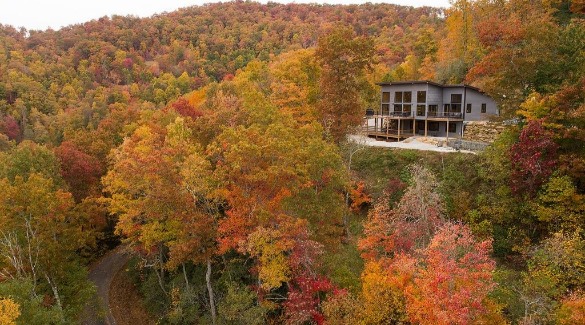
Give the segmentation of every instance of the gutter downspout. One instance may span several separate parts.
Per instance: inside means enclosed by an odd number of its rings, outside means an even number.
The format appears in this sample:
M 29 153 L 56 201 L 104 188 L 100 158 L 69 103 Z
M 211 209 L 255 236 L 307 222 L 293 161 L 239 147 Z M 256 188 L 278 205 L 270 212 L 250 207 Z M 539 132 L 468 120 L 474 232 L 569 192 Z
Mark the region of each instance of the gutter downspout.
M 466 112 L 466 105 L 467 105 L 466 101 L 466 97 L 467 89 L 464 84 L 464 95 L 463 102 L 462 113 L 463 121 L 461 125 L 461 130 L 460 135 L 462 140 L 463 139 L 463 135 L 465 122 Z

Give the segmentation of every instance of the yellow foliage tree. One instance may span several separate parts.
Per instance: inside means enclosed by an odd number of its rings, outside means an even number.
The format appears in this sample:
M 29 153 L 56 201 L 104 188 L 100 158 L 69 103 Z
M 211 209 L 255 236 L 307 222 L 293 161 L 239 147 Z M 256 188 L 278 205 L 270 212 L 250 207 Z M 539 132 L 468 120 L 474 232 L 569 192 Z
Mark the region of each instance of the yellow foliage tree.
M 9 298 L 4 298 L 0 300 L 0 325 L 12 325 L 16 324 L 16 320 L 20 315 L 20 305 Z

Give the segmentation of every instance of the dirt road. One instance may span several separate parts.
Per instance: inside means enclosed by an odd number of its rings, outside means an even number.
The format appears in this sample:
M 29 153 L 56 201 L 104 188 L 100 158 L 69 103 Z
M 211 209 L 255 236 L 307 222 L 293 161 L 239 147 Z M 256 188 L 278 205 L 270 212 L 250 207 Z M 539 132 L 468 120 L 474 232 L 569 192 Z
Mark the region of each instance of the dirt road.
M 118 271 L 126 264 L 130 257 L 130 254 L 126 252 L 124 246 L 121 246 L 111 251 L 104 256 L 95 264 L 90 268 L 89 279 L 97 286 L 97 295 L 96 299 L 92 299 L 92 303 L 86 306 L 85 317 L 81 324 L 88 325 L 116 325 L 116 322 L 112 315 L 109 305 L 109 293 L 112 280 Z

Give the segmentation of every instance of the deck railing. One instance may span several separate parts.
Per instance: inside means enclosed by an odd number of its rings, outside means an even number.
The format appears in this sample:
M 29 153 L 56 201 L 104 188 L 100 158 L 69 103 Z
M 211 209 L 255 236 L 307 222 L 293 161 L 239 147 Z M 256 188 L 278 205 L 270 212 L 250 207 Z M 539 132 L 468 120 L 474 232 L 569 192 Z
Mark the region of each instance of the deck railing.
M 363 132 L 369 135 L 373 135 L 377 134 L 382 135 L 382 134 L 397 135 L 398 133 L 398 129 L 392 128 L 383 127 L 377 126 L 379 127 L 371 126 L 364 126 L 362 129 Z M 403 129 L 401 130 L 400 131 L 400 135 L 403 136 L 410 136 L 414 135 L 411 130 L 407 130 Z
M 428 112 L 427 115 L 427 117 L 438 118 L 446 118 L 461 119 L 463 118 L 463 114 L 460 112 Z
M 412 117 L 412 112 L 406 111 L 391 111 L 389 112 L 385 112 L 388 114 L 384 114 L 387 116 L 394 117 Z

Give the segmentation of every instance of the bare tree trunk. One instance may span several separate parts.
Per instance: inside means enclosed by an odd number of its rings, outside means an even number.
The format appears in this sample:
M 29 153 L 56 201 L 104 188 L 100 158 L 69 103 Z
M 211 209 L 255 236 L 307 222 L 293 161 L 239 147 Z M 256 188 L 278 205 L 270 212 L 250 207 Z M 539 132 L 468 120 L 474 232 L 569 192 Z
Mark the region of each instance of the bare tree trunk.
M 348 154 L 346 167 L 348 176 L 351 180 L 353 156 L 358 152 L 366 148 L 365 141 L 358 139 L 352 140 L 347 138 L 346 146 Z M 343 215 L 344 240 L 348 243 L 350 239 L 349 222 L 349 214 L 347 210 L 349 208 L 350 194 L 350 189 L 345 190 L 345 206 L 346 208 L 343 213 Z M 358 135 L 364 135 L 358 132 Z
M 215 325 L 216 323 L 216 311 L 215 306 L 213 289 L 211 285 L 211 259 L 209 258 L 208 257 L 207 262 L 206 283 L 209 296 L 210 306 L 212 318 L 212 324 Z
M 191 291 L 190 285 L 187 274 L 186 270 L 185 263 L 182 263 L 182 270 L 185 282 L 185 289 L 187 293 L 187 298 L 190 303 L 193 303 L 193 297 Z
M 50 278 L 47 273 L 44 273 L 45 277 L 51 288 L 53 292 L 56 303 L 61 315 L 62 320 L 64 320 L 64 317 L 62 304 L 59 293 L 58 294 L 58 289 L 56 285 Z
M 190 292 L 190 286 L 186 271 L 185 265 L 186 264 L 182 263 L 182 268 L 184 279 L 185 280 L 186 290 Z
M 163 283 L 164 274 L 164 267 L 163 263 L 162 248 L 161 250 L 159 246 L 159 260 L 158 262 L 160 266 L 160 268 L 158 271 L 156 268 L 156 262 L 155 265 L 155 272 L 157 275 L 158 281 L 161 289 L 165 295 L 169 295 L 164 287 L 164 281 Z M 160 274 L 159 272 L 160 270 Z
M 36 232 L 32 228 L 30 220 L 25 220 L 26 228 L 26 233 L 28 248 L 28 258 L 31 270 L 32 275 L 33 289 L 33 294 L 36 298 L 37 296 L 36 290 L 37 280 L 36 267 L 38 263 L 38 257 L 40 249 L 39 247 L 39 243 L 35 242 L 34 248 L 31 242 L 34 239 L 36 239 Z M 33 260 L 33 255 L 35 256 Z M 34 249 L 34 255 L 33 253 Z

